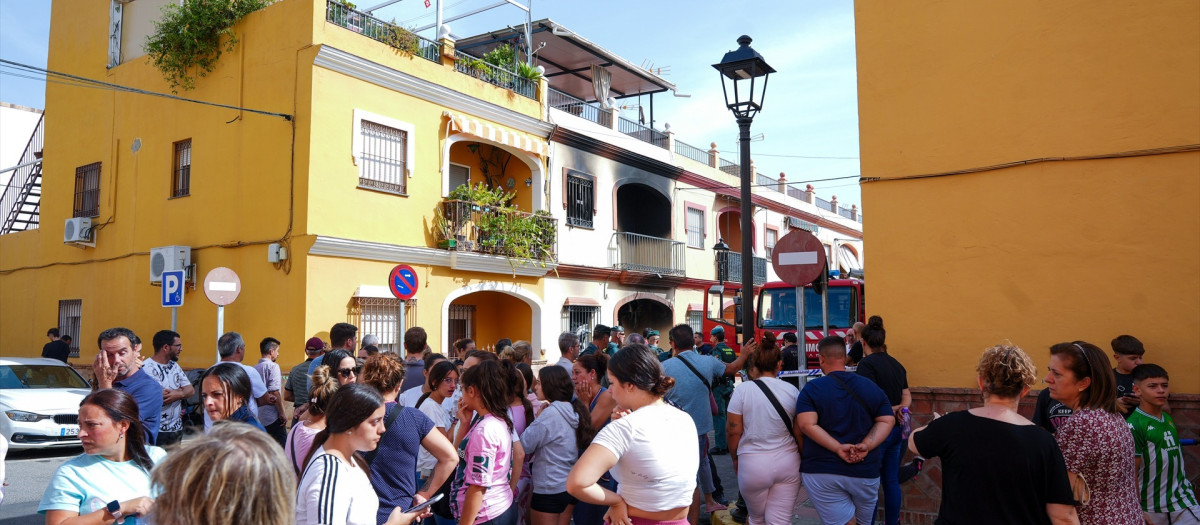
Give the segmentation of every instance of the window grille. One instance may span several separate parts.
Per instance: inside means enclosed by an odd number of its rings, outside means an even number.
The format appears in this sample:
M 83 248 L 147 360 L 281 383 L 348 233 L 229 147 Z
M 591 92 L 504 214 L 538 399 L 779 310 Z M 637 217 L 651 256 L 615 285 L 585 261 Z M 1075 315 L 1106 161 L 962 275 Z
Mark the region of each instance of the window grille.
M 690 207 L 686 211 L 686 229 L 688 244 L 689 247 L 704 249 L 704 210 Z
M 58 308 L 59 312 L 58 321 L 58 327 L 60 332 L 60 336 L 71 336 L 70 349 L 70 357 L 80 358 L 80 350 L 79 346 L 80 342 L 81 308 L 82 301 L 78 299 L 72 300 L 60 300 Z
M 174 143 L 174 154 L 171 197 L 181 197 L 190 195 L 190 176 L 192 145 L 192 140 L 188 139 Z
M 401 353 L 402 349 L 404 327 L 416 326 L 417 314 L 417 299 L 409 299 L 405 304 L 405 323 L 401 325 L 399 316 L 400 298 L 354 297 L 348 322 L 358 327 L 359 339 L 369 334 L 379 337 L 378 349 L 382 352 Z
M 450 305 L 448 315 L 448 345 L 460 339 L 467 338 L 474 339 L 474 317 L 476 309 L 476 305 Z
M 73 217 L 97 217 L 99 214 L 98 210 L 99 202 L 101 163 L 97 162 L 77 168 L 75 178 L 75 188 L 73 212 Z
M 687 323 L 692 329 L 694 333 L 703 333 L 703 322 L 704 312 L 700 311 L 690 310 L 687 313 Z
M 362 147 L 359 186 L 404 195 L 406 191 L 406 150 L 408 137 L 405 131 L 368 121 L 361 120 Z
M 562 331 L 576 333 L 581 329 L 590 332 L 599 321 L 600 306 L 572 305 L 567 305 L 563 307 L 562 316 Z
M 567 173 L 566 192 L 567 221 L 568 225 L 592 228 L 594 223 L 594 212 L 595 194 L 594 178 L 587 175 L 572 173 Z

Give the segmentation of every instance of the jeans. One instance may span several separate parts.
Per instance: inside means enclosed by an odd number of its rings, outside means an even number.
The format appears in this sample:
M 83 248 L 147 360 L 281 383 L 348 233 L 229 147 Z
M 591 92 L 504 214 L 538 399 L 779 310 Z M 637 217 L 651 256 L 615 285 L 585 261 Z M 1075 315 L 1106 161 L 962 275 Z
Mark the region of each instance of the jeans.
M 902 499 L 902 493 L 898 477 L 898 473 L 903 452 L 903 446 L 905 442 L 901 437 L 902 429 L 897 425 L 888 437 L 880 447 L 883 451 L 882 464 L 880 474 L 880 483 L 883 489 L 884 516 L 886 525 L 898 525 Z M 875 510 L 877 515 L 878 503 Z

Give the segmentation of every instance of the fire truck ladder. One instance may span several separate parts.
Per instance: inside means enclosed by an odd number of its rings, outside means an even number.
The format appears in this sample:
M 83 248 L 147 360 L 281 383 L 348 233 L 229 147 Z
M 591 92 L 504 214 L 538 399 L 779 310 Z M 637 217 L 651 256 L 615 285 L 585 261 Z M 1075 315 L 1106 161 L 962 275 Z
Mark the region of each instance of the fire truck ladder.
M 0 235 L 26 230 L 37 229 L 39 224 L 42 177 L 42 159 L 44 139 L 44 114 L 37 124 L 17 165 L 6 170 L 13 172 L 0 199 L 0 215 L 4 221 L 0 228 Z

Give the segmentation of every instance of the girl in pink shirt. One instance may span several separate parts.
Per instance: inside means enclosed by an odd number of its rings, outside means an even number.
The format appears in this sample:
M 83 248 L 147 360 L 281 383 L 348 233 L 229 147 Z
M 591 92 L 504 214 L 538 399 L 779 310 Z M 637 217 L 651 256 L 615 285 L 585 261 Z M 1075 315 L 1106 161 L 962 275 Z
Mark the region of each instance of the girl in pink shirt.
M 461 377 L 462 398 L 460 402 L 460 418 L 465 421 L 474 413 L 468 432 L 458 447 L 464 462 L 458 467 L 452 487 L 452 510 L 460 525 L 516 525 L 517 517 L 513 492 L 509 483 L 513 426 L 508 414 L 509 396 L 508 376 L 498 361 L 486 360 L 475 364 L 464 371 Z

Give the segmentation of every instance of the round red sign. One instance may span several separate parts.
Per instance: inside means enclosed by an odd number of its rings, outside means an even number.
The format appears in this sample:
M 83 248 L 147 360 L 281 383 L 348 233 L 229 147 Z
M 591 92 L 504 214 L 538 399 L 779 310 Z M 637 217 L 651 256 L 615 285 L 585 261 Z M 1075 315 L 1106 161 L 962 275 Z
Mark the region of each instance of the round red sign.
M 798 229 L 792 231 L 779 240 L 773 249 L 772 258 L 772 264 L 776 274 L 784 281 L 795 286 L 805 286 L 816 280 L 826 268 L 826 255 L 824 245 L 810 232 Z

